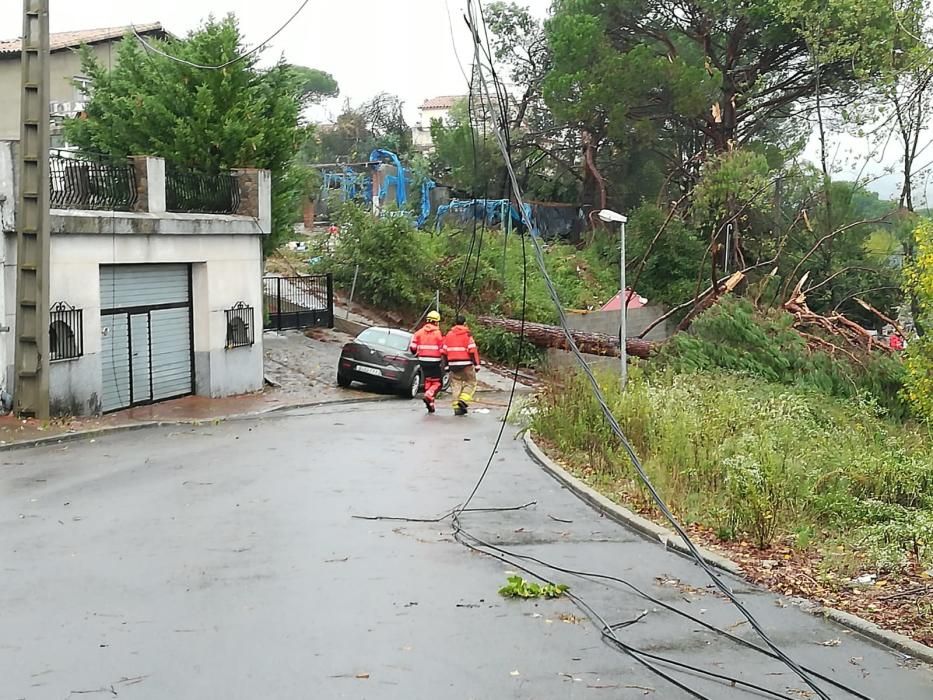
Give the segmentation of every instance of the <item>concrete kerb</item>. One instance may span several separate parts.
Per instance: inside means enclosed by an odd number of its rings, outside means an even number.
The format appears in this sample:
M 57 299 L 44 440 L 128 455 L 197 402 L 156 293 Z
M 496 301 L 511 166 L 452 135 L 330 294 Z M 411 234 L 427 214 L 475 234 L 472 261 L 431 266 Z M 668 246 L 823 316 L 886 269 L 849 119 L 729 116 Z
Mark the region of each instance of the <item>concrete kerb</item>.
M 0 445 L 0 452 L 43 447 L 74 442 L 87 439 L 94 439 L 117 433 L 130 432 L 145 429 L 172 426 L 194 426 L 209 423 L 258 418 L 271 414 L 300 409 L 394 400 L 393 396 L 374 396 L 370 398 L 356 398 L 296 403 L 268 408 L 259 411 L 230 414 L 222 416 L 172 420 L 147 421 L 110 426 L 98 427 L 50 436 L 11 442 Z
M 544 470 L 578 497 L 607 517 L 681 554 L 690 554 L 679 535 L 613 502 L 556 463 L 538 446 L 529 432 L 525 432 L 523 439 L 527 452 Z M 904 635 L 889 631 L 857 616 L 837 609 L 814 604 L 799 606 L 805 611 L 825 617 L 874 641 L 915 659 L 933 665 L 933 648 L 915 641 Z M 698 546 L 701 557 L 710 565 L 744 579 L 741 566 L 727 558 Z
M 230 414 L 212 417 L 171 420 L 155 420 L 92 428 L 50 436 L 10 442 L 0 445 L 0 452 L 33 448 L 68 443 L 86 439 L 93 439 L 115 433 L 133 431 L 148 428 L 171 426 L 198 425 L 206 423 L 246 419 L 298 409 L 396 400 L 397 397 L 389 395 L 375 395 L 366 398 L 358 397 L 353 398 L 300 402 L 268 408 L 257 411 Z M 479 389 L 477 393 L 496 393 L 495 389 Z
M 527 450 L 534 460 L 550 474 L 580 498 L 588 503 L 604 515 L 675 551 L 682 554 L 691 554 L 681 537 L 667 529 L 615 503 L 568 472 L 546 455 L 536 443 L 530 433 L 526 432 L 523 439 Z M 737 564 L 726 558 L 702 548 L 698 548 L 703 559 L 710 565 L 734 575 L 741 576 L 743 571 Z

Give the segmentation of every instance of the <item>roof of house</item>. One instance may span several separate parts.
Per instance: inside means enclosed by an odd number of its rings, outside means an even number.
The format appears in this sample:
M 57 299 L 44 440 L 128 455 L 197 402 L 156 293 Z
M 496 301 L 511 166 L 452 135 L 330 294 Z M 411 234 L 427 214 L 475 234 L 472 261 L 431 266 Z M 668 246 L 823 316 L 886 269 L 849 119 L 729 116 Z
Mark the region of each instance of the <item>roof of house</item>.
M 449 109 L 459 102 L 467 99 L 467 95 L 449 95 L 447 96 L 440 96 L 426 99 L 421 105 L 421 109 Z
M 640 308 L 648 304 L 648 299 L 640 295 L 636 292 L 632 292 L 631 288 L 626 288 L 625 295 L 632 294 L 631 298 L 628 299 L 627 308 L 632 309 Z M 617 311 L 621 310 L 622 304 L 621 297 L 622 293 L 621 291 L 615 295 L 605 304 L 601 307 L 600 311 Z
M 102 28 L 56 33 L 50 34 L 50 51 L 57 51 L 105 41 L 119 39 L 134 31 L 143 35 L 161 35 L 166 33 L 161 24 L 157 22 L 142 25 Z M 0 40 L 0 56 L 19 53 L 22 49 L 22 42 L 20 38 L 9 40 Z

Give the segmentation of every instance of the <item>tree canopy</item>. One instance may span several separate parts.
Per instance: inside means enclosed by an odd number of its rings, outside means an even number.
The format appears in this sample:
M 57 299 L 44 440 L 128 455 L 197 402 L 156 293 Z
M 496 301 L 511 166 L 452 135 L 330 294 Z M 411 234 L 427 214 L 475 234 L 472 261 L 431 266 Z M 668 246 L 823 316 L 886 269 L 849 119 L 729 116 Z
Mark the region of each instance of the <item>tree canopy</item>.
M 329 74 L 280 62 L 269 68 L 260 68 L 258 52 L 217 70 L 192 67 L 182 61 L 203 65 L 221 65 L 245 53 L 247 48 L 234 15 L 218 20 L 210 19 L 183 39 L 154 41 L 156 48 L 180 61 L 146 50 L 136 39 L 126 38 L 117 48 L 113 69 L 103 66 L 88 49 L 82 52 L 83 70 L 93 83 L 85 118 L 68 121 L 65 126 L 66 140 L 85 150 L 116 156 L 151 154 L 196 171 L 216 172 L 242 166 L 270 169 L 273 179 L 273 225 L 269 246 L 290 233 L 301 197 L 306 193 L 306 173 L 295 165 L 295 152 L 306 137 L 307 127 L 300 113 L 306 104 L 337 92 L 337 84 Z

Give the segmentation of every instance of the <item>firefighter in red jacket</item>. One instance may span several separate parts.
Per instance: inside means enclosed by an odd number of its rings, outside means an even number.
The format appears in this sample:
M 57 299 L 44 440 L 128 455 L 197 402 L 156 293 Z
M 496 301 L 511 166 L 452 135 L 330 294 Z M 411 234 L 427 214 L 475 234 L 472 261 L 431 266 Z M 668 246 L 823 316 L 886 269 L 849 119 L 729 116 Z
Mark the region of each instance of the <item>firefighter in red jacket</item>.
M 439 328 L 440 314 L 432 309 L 427 315 L 426 323 L 413 335 L 409 350 L 418 357 L 424 380 L 424 393 L 423 400 L 429 413 L 435 413 L 435 396 L 442 386 L 443 370 L 442 346 L 444 337 Z
M 473 398 L 477 386 L 476 374 L 480 369 L 480 358 L 477 346 L 463 316 L 457 315 L 456 324 L 449 330 L 444 339 L 442 347 L 442 352 L 446 359 L 451 372 L 451 390 L 453 398 L 453 406 L 455 415 L 466 415 L 469 403 Z

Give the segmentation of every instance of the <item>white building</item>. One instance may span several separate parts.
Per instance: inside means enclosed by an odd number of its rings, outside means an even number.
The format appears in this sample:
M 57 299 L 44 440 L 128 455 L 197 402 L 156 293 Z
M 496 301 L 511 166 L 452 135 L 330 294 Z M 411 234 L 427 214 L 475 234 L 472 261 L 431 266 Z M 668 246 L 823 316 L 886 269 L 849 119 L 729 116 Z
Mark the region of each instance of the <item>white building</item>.
M 163 159 L 142 157 L 123 162 L 90 161 L 65 158 L 52 159 L 51 255 L 50 396 L 54 415 L 93 415 L 191 394 L 218 397 L 260 390 L 263 385 L 262 328 L 263 324 L 262 237 L 271 228 L 271 178 L 267 170 L 243 170 L 219 176 L 206 186 L 212 194 L 207 203 L 191 195 L 205 190 L 205 181 L 193 183 L 191 174 L 168 172 Z M 0 306 L 5 332 L 0 335 L 0 365 L 6 369 L 4 387 L 15 395 L 13 364 L 15 316 L 16 242 L 13 203 L 17 201 L 15 142 L 0 141 L 0 223 L 4 236 Z M 195 213 L 191 210 L 231 212 L 223 214 Z
M 445 125 L 450 125 L 450 112 L 453 107 L 467 99 L 467 95 L 454 95 L 450 96 L 442 96 L 426 99 L 419 108 L 419 122 L 412 129 L 413 146 L 418 150 L 429 151 L 433 149 L 433 141 L 431 135 L 431 125 L 433 121 L 438 120 Z

